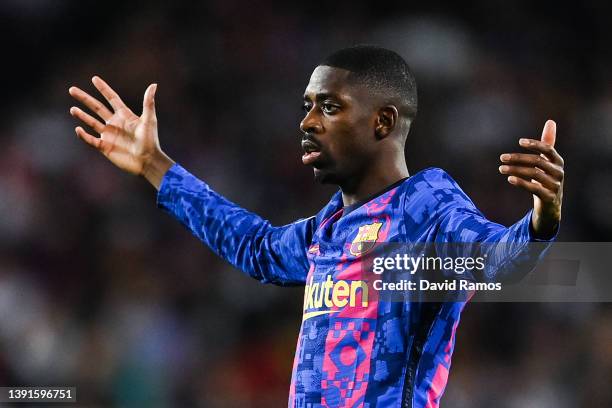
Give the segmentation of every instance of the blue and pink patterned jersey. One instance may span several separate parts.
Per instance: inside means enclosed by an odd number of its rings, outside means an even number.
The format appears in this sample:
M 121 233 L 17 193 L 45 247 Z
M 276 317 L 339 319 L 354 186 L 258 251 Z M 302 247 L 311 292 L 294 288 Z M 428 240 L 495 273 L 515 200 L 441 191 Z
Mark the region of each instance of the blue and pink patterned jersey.
M 530 253 L 526 243 L 537 241 L 530 230 L 531 211 L 510 228 L 488 221 L 447 173 L 438 168 L 429 168 L 395 184 L 365 203 L 344 208 L 340 190 L 317 215 L 283 226 L 276 226 L 224 198 L 176 163 L 165 175 L 158 194 L 158 205 L 173 215 L 217 254 L 252 277 L 264 283 L 305 286 L 304 315 L 296 349 L 288 407 L 394 407 L 437 408 L 447 382 L 457 327 L 465 302 L 401 302 L 384 300 L 363 281 L 362 255 L 372 243 L 403 243 L 504 242 L 504 256 L 530 263 L 539 255 Z

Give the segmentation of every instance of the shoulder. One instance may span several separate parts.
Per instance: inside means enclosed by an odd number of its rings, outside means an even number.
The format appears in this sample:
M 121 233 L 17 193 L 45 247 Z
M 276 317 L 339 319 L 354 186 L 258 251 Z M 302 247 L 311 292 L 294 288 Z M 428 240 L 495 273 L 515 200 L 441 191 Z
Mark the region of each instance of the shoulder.
M 466 207 L 473 208 L 474 204 L 451 175 L 443 169 L 435 167 L 429 167 L 416 173 L 407 180 L 405 184 L 405 193 L 411 202 L 420 201 L 428 206 L 432 206 L 439 210 L 443 207 Z
M 440 168 L 434 167 L 429 167 L 418 172 L 408 179 L 408 180 L 412 179 L 415 184 L 421 183 L 421 187 L 424 187 L 423 183 L 429 188 L 459 188 L 457 182 L 444 170 Z

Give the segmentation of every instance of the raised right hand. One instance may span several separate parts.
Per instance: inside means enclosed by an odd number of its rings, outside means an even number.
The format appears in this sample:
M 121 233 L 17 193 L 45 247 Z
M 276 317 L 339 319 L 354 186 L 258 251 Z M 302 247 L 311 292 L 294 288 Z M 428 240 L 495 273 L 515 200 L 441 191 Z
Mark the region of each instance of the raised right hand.
M 147 177 L 147 173 L 151 171 L 151 167 L 158 166 L 160 160 L 164 162 L 163 167 L 169 168 L 172 162 L 161 150 L 158 137 L 157 122 L 154 99 L 157 85 L 152 83 L 146 90 L 144 95 L 142 115 L 138 116 L 131 111 L 123 102 L 115 91 L 101 78 L 94 76 L 91 81 L 112 107 L 113 111 L 109 110 L 104 104 L 84 91 L 74 86 L 69 89 L 70 95 L 96 113 L 101 120 L 90 115 L 79 108 L 74 106 L 70 108 L 71 115 L 85 123 L 101 136 L 99 138 L 89 133 L 79 126 L 75 128 L 77 136 L 85 142 L 99 151 L 118 167 L 130 173 Z M 158 188 L 160 180 L 149 180 Z

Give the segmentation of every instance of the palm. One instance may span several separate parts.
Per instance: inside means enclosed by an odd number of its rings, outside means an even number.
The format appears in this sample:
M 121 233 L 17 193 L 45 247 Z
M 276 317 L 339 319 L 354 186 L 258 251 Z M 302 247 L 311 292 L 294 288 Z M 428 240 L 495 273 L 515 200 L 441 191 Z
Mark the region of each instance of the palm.
M 99 77 L 94 77 L 93 82 L 96 87 L 107 100 L 113 108 L 112 112 L 103 104 L 85 92 L 75 87 L 70 88 L 70 94 L 91 109 L 102 119 L 104 123 L 76 107 L 71 108 L 70 112 L 100 134 L 98 138 L 86 132 L 83 128 L 79 127 L 76 130 L 78 136 L 98 150 L 113 163 L 120 168 L 133 174 L 142 174 L 147 159 L 151 157 L 159 146 L 157 131 L 157 122 L 154 107 L 154 94 L 156 89 L 156 85 L 151 85 L 146 89 L 143 105 L 143 113 L 140 117 L 135 114 L 124 104 L 116 93 L 103 81 Z
M 142 171 L 142 160 L 138 159 L 146 156 L 154 149 L 155 145 L 154 141 L 157 137 L 157 131 L 156 126 L 146 122 L 131 112 L 122 112 L 120 111 L 115 113 L 105 126 L 101 134 L 102 145 L 101 151 L 109 160 L 122 169 L 134 174 L 140 174 Z

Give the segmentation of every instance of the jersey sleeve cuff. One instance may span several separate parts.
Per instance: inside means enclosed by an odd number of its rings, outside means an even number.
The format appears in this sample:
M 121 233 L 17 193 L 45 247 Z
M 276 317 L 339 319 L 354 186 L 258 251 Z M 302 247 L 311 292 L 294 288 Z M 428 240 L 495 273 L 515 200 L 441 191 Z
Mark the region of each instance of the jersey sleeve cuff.
M 549 237 L 537 237 L 533 229 L 531 221 L 532 216 L 533 212 L 532 208 L 523 219 L 523 223 L 526 224 L 524 227 L 528 236 L 529 242 L 551 242 L 555 241 L 559 233 L 560 225 L 558 224 L 553 234 Z
M 174 208 L 176 200 L 178 196 L 176 193 L 177 189 L 181 186 L 186 178 L 193 177 L 189 172 L 177 163 L 175 163 L 165 174 L 161 182 L 157 195 L 157 207 L 170 211 Z

